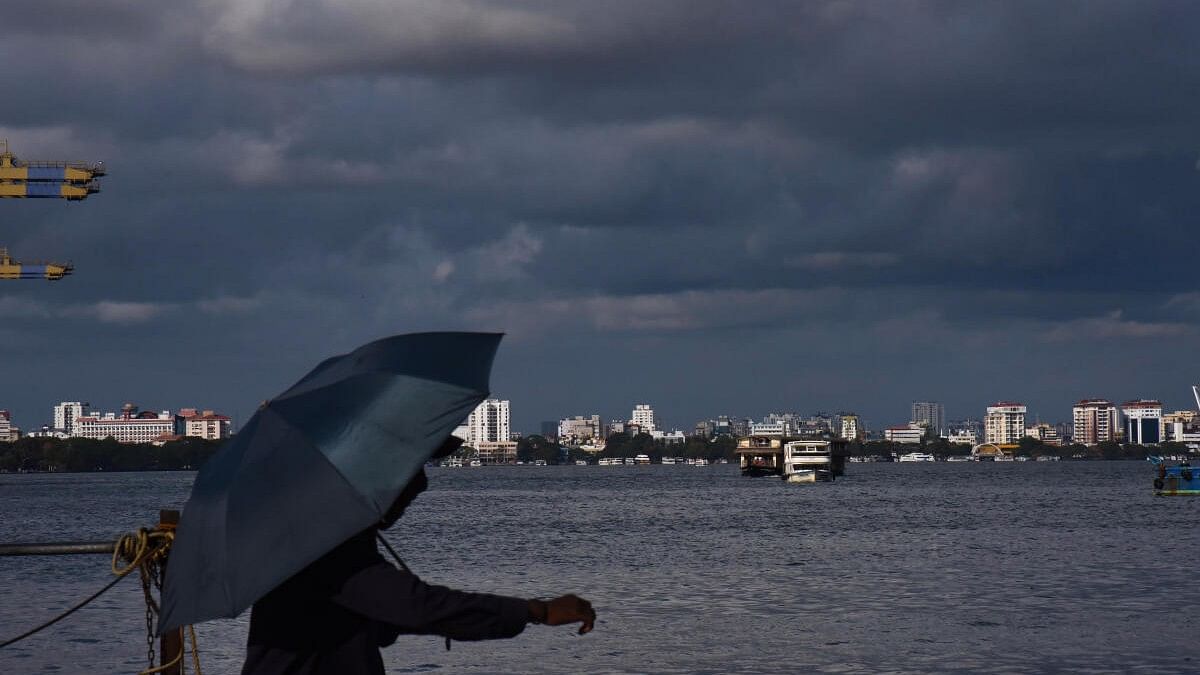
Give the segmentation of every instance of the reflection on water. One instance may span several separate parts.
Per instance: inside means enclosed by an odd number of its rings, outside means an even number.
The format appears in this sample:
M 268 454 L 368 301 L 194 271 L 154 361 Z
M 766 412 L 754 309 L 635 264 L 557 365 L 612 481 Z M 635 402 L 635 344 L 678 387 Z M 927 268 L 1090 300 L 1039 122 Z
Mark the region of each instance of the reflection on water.
M 568 629 L 533 626 L 513 641 L 456 644 L 450 652 L 435 638 L 405 637 L 385 653 L 391 673 L 671 673 L 1188 672 L 1200 671 L 1197 627 L 1188 610 L 1198 598 L 1189 583 L 1199 544 L 1192 520 L 1200 500 L 1152 497 L 1145 463 L 1065 463 L 1048 464 L 858 464 L 834 484 L 793 485 L 774 479 L 742 479 L 731 466 L 507 467 L 431 470 L 431 488 L 388 535 L 412 568 L 429 580 L 467 589 L 533 597 L 574 591 L 594 601 L 601 619 L 595 632 L 581 638 Z M 154 521 L 159 508 L 182 505 L 194 474 L 0 475 L 0 541 L 103 539 Z M 138 584 L 129 580 L 63 624 L 0 653 L 0 673 L 134 672 L 145 664 L 144 629 Z M 101 556 L 0 559 L 0 639 L 21 632 L 102 586 L 109 563 Z M 205 670 L 214 674 L 238 671 L 246 629 L 245 617 L 203 624 L 199 630 Z

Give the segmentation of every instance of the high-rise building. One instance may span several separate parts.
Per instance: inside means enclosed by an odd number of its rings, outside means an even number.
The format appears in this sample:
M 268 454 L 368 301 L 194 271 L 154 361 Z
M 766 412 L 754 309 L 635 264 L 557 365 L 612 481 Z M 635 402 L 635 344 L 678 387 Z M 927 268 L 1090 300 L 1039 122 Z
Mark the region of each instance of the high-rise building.
M 62 402 L 54 407 L 54 415 L 53 428 L 67 437 L 75 436 L 76 421 L 80 418 L 89 416 L 88 403 L 74 402 Z
M 509 400 L 487 399 L 478 405 L 470 414 L 467 419 L 467 434 L 466 445 L 478 449 L 480 444 L 486 442 L 510 442 L 510 404 Z
M 1126 402 L 1122 404 L 1121 408 L 1125 418 L 1125 439 L 1127 443 L 1143 445 L 1153 445 L 1162 442 L 1163 437 L 1162 418 L 1162 403 L 1156 400 L 1139 399 Z
M 987 407 L 985 421 L 985 443 L 1015 444 L 1025 435 L 1025 420 L 1027 409 L 1023 403 L 1002 401 Z
M 9 411 L 5 410 L 0 410 L 0 442 L 10 442 L 17 439 L 12 438 L 12 434 L 11 417 Z
M 946 427 L 946 421 L 944 407 L 942 403 L 934 401 L 916 401 L 912 403 L 911 416 L 911 421 L 924 426 L 940 436 Z
M 632 412 L 631 418 L 629 424 L 639 426 L 641 431 L 645 433 L 649 433 L 657 429 L 655 422 L 655 414 L 653 408 L 647 404 L 637 404 Z
M 1072 442 L 1090 446 L 1116 440 L 1116 434 L 1119 427 L 1117 408 L 1112 403 L 1105 399 L 1083 399 L 1074 405 L 1072 411 Z
M 860 426 L 858 416 L 852 413 L 842 413 L 840 417 L 840 437 L 847 440 L 853 441 L 862 439 L 862 430 Z

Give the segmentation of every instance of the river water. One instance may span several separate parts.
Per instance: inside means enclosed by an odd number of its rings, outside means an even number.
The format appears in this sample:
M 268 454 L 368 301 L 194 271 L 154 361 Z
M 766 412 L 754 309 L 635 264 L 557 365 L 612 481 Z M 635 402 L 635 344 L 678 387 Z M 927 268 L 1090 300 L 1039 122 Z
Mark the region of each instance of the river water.
M 436 637 L 403 637 L 384 653 L 390 673 L 440 673 L 1200 673 L 1200 637 L 1194 568 L 1200 539 L 1195 521 L 1200 499 L 1152 497 L 1150 465 L 1132 462 L 1064 462 L 1060 463 L 855 464 L 834 484 L 795 485 L 768 478 L 741 478 L 733 466 L 499 467 L 430 470 L 431 486 L 388 536 L 414 570 L 432 583 L 526 597 L 575 592 L 593 601 L 600 618 L 594 633 L 577 637 L 572 629 L 531 626 L 515 640 L 455 644 L 449 653 Z M 182 506 L 194 477 L 191 473 L 0 475 L 0 541 L 104 540 L 155 521 L 159 508 Z M 137 581 L 127 580 L 63 623 L 0 652 L 0 673 L 131 673 L 146 665 L 144 610 Z M 0 641 L 50 617 L 107 582 L 109 562 L 102 556 L 0 558 Z M 237 673 L 247 628 L 245 616 L 198 626 L 202 660 L 206 673 Z

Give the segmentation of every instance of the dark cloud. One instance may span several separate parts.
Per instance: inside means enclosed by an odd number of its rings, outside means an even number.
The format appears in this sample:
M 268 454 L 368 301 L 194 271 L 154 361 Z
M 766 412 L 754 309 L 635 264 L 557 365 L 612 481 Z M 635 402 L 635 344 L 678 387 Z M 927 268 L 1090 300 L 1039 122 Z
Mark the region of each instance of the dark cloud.
M 26 427 L 45 420 L 52 402 L 79 397 L 112 407 L 131 397 L 150 407 L 201 405 L 246 412 L 323 356 L 389 332 L 444 328 L 507 330 L 512 334 L 497 367 L 496 393 L 511 397 L 519 426 L 570 413 L 622 414 L 636 401 L 651 400 L 674 425 L 702 416 L 793 408 L 855 408 L 880 424 L 902 421 L 911 398 L 943 398 L 951 415 L 978 415 L 990 398 L 1024 398 L 1049 419 L 1062 419 L 1074 397 L 1153 395 L 1181 403 L 1189 377 L 1176 363 L 1197 338 L 1194 214 L 1198 212 L 1200 51 L 1193 36 L 1200 10 L 1187 3 L 727 2 L 365 2 L 232 0 L 159 4 L 63 1 L 8 8 L 0 34 L 3 137 L 26 159 L 103 159 L 111 169 L 102 193 L 81 204 L 5 201 L 1 242 L 19 257 L 73 259 L 77 276 L 55 285 L 6 284 L 0 291 L 12 375 L 28 385 L 1 403 Z

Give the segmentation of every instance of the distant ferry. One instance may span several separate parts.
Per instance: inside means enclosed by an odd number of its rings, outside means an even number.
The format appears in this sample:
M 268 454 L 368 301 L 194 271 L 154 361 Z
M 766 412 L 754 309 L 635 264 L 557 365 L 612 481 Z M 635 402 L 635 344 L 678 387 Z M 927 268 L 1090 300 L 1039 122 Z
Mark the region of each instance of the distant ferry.
M 899 462 L 934 462 L 935 458 L 932 454 L 919 452 L 912 452 L 899 456 Z
M 649 455 L 645 454 L 637 454 L 634 459 L 634 463 L 640 465 L 649 465 L 651 462 Z
M 785 443 L 783 457 L 783 478 L 790 482 L 804 482 L 831 481 L 835 479 L 834 459 L 831 442 L 823 440 L 798 440 Z
M 792 474 L 809 469 L 814 469 L 813 480 L 830 480 L 844 473 L 845 463 L 849 455 L 847 441 L 839 439 L 787 439 L 777 436 L 756 435 L 739 439 L 736 451 L 742 475 L 749 476 L 775 475 L 787 479 Z

